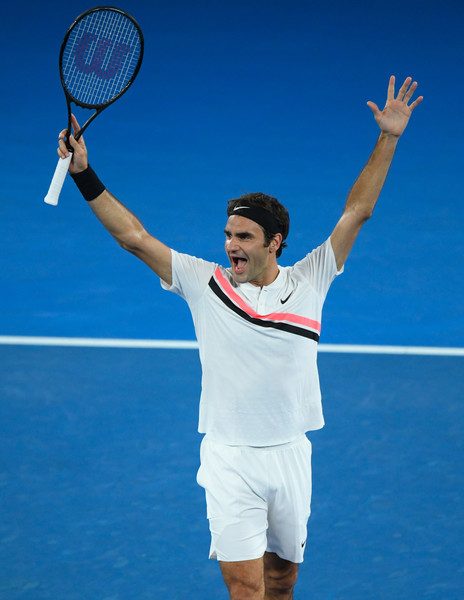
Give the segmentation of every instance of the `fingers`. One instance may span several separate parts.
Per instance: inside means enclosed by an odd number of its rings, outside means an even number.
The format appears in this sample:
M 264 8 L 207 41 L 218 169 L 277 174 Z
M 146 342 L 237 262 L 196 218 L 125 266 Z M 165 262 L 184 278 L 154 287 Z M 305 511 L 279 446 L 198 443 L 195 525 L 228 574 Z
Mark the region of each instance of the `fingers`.
M 79 142 L 77 142 L 72 134 L 69 137 L 67 134 L 67 129 L 60 131 L 59 138 L 58 154 L 62 158 L 67 158 L 72 151 L 79 148 Z M 71 146 L 72 150 L 68 147 Z
M 407 77 L 405 80 L 398 93 L 397 100 L 404 102 L 406 104 L 408 104 L 418 85 L 417 81 L 412 81 L 412 77 Z M 421 96 L 412 103 L 409 108 L 412 110 L 423 100 L 423 97 Z
M 60 157 L 61 158 L 66 158 L 68 157 L 70 153 L 68 149 L 65 141 L 67 137 L 67 129 L 63 129 L 59 134 L 59 146 L 57 150 Z
M 407 104 L 411 97 L 417 87 L 417 82 L 415 81 L 411 83 L 412 79 L 411 77 L 408 77 L 405 81 L 400 91 L 400 93 L 398 99 L 402 99 Z M 402 92 L 403 94 L 403 98 L 399 97 Z M 410 85 L 408 84 L 411 84 L 408 90 L 407 87 Z M 404 91 L 402 88 L 406 88 Z
M 75 137 L 72 133 L 68 139 L 69 143 L 74 151 L 78 151 L 82 149 L 83 150 L 84 149 L 83 142 L 82 138 L 80 138 L 78 142 Z
M 387 94 L 387 102 L 391 101 L 394 99 L 395 81 L 395 76 L 392 75 L 389 80 L 389 82 Z
M 71 153 L 73 156 L 70 171 L 77 172 L 85 169 L 88 163 L 87 158 L 87 151 L 83 137 L 78 137 L 80 130 L 79 124 L 75 116 L 71 114 L 71 123 L 74 134 L 65 129 L 62 130 L 59 134 L 59 141 L 57 150 L 59 157 L 63 159 L 69 157 Z
M 407 90 L 411 83 L 412 79 L 411 77 L 407 77 L 398 92 L 397 99 L 398 100 L 403 101 Z M 416 85 L 417 87 L 417 82 Z
M 78 135 L 80 131 L 80 127 L 78 122 L 74 114 L 71 114 L 71 121 L 74 134 L 74 136 L 78 136 Z
M 410 106 L 410 109 L 411 111 L 422 102 L 423 98 L 423 96 L 419 96 Z
M 368 101 L 367 104 L 371 109 L 375 116 L 379 115 L 381 111 L 375 103 L 371 101 Z

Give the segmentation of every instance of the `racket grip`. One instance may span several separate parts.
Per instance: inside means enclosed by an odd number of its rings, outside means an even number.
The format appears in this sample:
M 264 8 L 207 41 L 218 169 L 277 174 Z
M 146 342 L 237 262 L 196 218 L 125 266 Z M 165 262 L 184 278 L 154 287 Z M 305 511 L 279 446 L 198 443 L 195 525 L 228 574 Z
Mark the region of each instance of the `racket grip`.
M 63 159 L 59 158 L 57 166 L 54 174 L 47 194 L 44 199 L 45 203 L 56 206 L 58 203 L 59 198 L 69 166 L 72 157 L 72 153 L 68 157 Z

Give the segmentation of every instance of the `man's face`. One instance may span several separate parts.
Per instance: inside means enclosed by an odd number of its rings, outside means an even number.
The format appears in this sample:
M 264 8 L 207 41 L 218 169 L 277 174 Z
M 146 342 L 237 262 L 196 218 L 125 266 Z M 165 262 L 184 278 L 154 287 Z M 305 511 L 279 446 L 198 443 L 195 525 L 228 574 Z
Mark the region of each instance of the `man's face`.
M 225 230 L 225 250 L 231 264 L 234 280 L 238 283 L 248 282 L 258 286 L 268 285 L 274 280 L 278 273 L 273 240 L 269 246 L 265 246 L 265 239 L 263 230 L 258 224 L 251 220 L 238 215 L 233 215 L 228 218 Z

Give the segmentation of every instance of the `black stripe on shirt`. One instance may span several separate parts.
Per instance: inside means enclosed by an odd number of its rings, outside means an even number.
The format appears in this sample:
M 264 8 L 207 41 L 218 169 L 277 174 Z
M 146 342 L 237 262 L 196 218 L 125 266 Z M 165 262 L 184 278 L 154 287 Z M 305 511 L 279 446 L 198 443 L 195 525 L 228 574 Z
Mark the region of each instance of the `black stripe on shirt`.
M 318 333 L 298 326 L 285 323 L 256 318 L 251 316 L 233 303 L 231 299 L 225 294 L 213 277 L 212 276 L 208 284 L 211 289 L 227 307 L 234 311 L 238 315 L 249 322 L 262 327 L 276 329 L 311 339 L 318 342 L 320 337 Z

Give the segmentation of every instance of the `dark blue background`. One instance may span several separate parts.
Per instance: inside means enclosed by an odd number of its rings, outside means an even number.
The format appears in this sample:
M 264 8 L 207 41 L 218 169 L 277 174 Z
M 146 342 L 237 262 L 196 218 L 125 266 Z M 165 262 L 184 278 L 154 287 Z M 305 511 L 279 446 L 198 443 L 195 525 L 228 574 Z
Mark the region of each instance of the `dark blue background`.
M 402 80 L 411 73 L 425 99 L 415 113 L 400 145 L 374 217 L 365 227 L 348 262 L 345 275 L 334 284 L 325 308 L 322 342 L 463 346 L 462 267 L 463 236 L 462 167 L 462 80 L 464 5 L 460 0 L 431 3 L 393 1 L 385 5 L 368 2 L 250 1 L 130 2 L 125 6 L 143 26 L 147 51 L 139 77 L 130 91 L 93 124 L 85 136 L 92 164 L 106 185 L 140 217 L 148 229 L 170 247 L 222 262 L 226 200 L 243 192 L 260 190 L 276 196 L 289 208 L 292 219 L 289 247 L 281 261 L 288 265 L 328 237 L 341 213 L 347 193 L 375 143 L 378 130 L 366 101 L 372 100 L 383 106 L 390 73 Z M 1 301 L 0 334 L 193 339 L 193 327 L 183 302 L 160 290 L 157 279 L 132 257 L 123 253 L 100 227 L 68 178 L 57 209 L 42 203 L 56 163 L 56 135 L 66 124 L 65 102 L 58 79 L 57 58 L 62 37 L 72 20 L 90 5 L 82 2 L 66 3 L 53 0 L 45 4 L 20 1 L 4 6 L 1 28 L 3 62 L 1 128 L 2 187 L 0 253 Z

